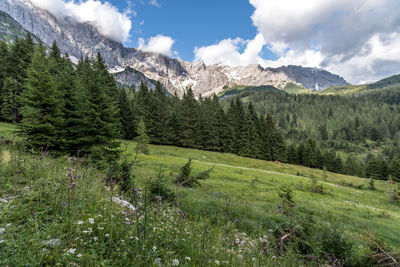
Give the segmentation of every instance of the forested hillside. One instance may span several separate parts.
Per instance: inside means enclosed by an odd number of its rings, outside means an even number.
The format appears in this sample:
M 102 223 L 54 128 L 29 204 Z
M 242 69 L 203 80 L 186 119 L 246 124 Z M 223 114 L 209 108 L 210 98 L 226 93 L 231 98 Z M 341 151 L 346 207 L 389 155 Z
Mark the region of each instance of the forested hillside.
M 276 118 L 278 128 L 282 133 L 288 144 L 287 160 L 293 163 L 304 164 L 303 154 L 310 155 L 310 147 L 314 154 L 314 160 L 305 165 L 312 167 L 323 166 L 318 162 L 320 158 L 317 147 L 334 151 L 341 152 L 342 166 L 337 165 L 335 169 L 349 174 L 382 179 L 387 179 L 391 174 L 394 179 L 399 179 L 398 172 L 400 149 L 400 84 L 393 84 L 377 89 L 372 85 L 376 89 L 361 95 L 322 95 L 312 94 L 296 95 L 254 92 L 240 94 L 239 98 L 252 105 L 259 114 L 270 114 Z M 221 101 L 228 107 L 229 100 Z
M 106 67 L 100 55 L 93 62 L 83 57 L 75 68 L 67 56 L 62 56 L 55 42 L 47 55 L 45 49 L 41 44 L 36 46 L 29 35 L 24 39 L 18 39 L 10 45 L 0 43 L 1 78 L 0 84 L 2 98 L 0 102 L 1 119 L 6 122 L 18 123 L 21 133 L 27 140 L 30 147 L 37 150 L 46 146 L 51 150 L 73 154 L 78 150 L 95 158 L 118 159 L 118 138 L 132 140 L 139 137 L 138 122 L 142 121 L 142 132 L 147 135 L 150 143 L 170 145 L 232 153 L 253 158 L 285 162 L 342 173 L 380 179 L 400 179 L 399 143 L 400 137 L 399 92 L 392 86 L 381 91 L 375 90 L 357 97 L 351 96 L 292 95 L 284 93 L 245 91 L 237 97 L 226 98 L 220 103 L 217 97 L 196 99 L 190 88 L 182 97 L 167 95 L 160 84 L 152 91 L 143 84 L 136 90 L 118 87 Z

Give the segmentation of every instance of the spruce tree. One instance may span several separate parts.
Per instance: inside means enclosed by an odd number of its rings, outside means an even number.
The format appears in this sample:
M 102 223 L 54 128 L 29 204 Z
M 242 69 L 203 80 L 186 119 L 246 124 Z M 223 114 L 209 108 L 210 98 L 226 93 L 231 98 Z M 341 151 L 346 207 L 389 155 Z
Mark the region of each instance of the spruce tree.
M 136 118 L 134 110 L 133 102 L 128 96 L 131 92 L 127 91 L 126 89 L 122 89 L 119 93 L 119 102 L 118 100 L 120 122 L 121 124 L 121 137 L 127 140 L 132 140 L 136 135 L 137 137 L 137 125 Z
M 0 95 L 3 95 L 3 90 L 2 92 L 4 85 L 4 81 L 7 76 L 7 63 L 8 55 L 9 51 L 7 43 L 3 42 L 5 41 L 0 40 Z M 0 108 L 2 105 L 3 99 L 0 98 Z
M 153 109 L 149 115 L 151 121 L 152 143 L 157 144 L 166 144 L 167 140 L 166 139 L 168 123 L 170 118 L 170 107 L 168 101 L 168 97 L 166 93 L 162 87 L 161 82 L 157 81 L 155 89 L 153 93 Z
M 185 93 L 181 102 L 178 110 L 179 132 L 180 133 L 179 138 L 179 143 L 184 147 L 197 148 L 200 146 L 196 142 L 198 138 L 197 136 L 199 131 L 199 109 L 198 104 L 194 97 L 193 92 L 190 87 L 186 93 Z
M 21 97 L 23 121 L 20 125 L 20 133 L 26 138 L 28 146 L 34 149 L 47 148 L 54 150 L 61 150 L 62 136 L 60 133 L 63 123 L 62 108 L 62 103 L 60 95 L 57 90 L 54 80 L 50 73 L 49 64 L 44 46 L 40 42 L 33 55 L 32 62 L 27 71 L 27 76 L 24 90 Z
M 85 142 L 84 149 L 91 155 L 93 159 L 98 161 L 101 160 L 112 161 L 118 159 L 120 155 L 119 147 L 120 143 L 116 140 L 120 135 L 119 130 L 120 126 L 118 116 L 119 112 L 113 98 L 115 87 L 115 82 L 111 82 L 112 78 L 108 72 L 101 56 L 98 53 L 96 60 L 93 64 L 93 67 L 88 69 L 90 78 L 86 80 L 87 84 L 83 85 L 86 92 L 87 102 L 86 112 L 84 114 L 83 118 L 85 121 L 86 128 L 84 140 Z
M 18 109 L 17 95 L 18 85 L 17 81 L 14 78 L 8 77 L 4 80 L 4 83 L 1 96 L 2 101 L 0 113 L 2 118 L 3 119 L 8 122 L 14 123 L 17 121 Z
M 147 136 L 145 123 L 143 119 L 143 118 L 139 121 L 138 126 L 138 135 L 136 138 L 137 146 L 136 148 L 138 153 L 147 154 L 149 153 L 148 148 L 149 141 L 149 137 Z

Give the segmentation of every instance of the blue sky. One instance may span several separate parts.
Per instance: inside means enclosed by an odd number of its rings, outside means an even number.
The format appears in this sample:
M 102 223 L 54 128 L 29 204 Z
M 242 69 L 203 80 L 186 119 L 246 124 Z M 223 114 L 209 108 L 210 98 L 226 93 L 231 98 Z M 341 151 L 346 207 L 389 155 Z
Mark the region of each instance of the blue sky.
M 137 15 L 131 17 L 133 22 L 130 41 L 125 43 L 126 46 L 133 47 L 138 47 L 138 37 L 147 39 L 158 34 L 172 37 L 175 41 L 173 50 L 177 51 L 180 58 L 187 61 L 192 61 L 194 57 L 193 51 L 195 47 L 200 47 L 216 43 L 223 39 L 239 37 L 245 39 L 253 39 L 257 32 L 257 28 L 252 25 L 251 14 L 255 11 L 248 1 L 226 0 L 159 0 L 160 7 L 152 5 L 147 2 L 136 1 L 132 8 Z M 125 1 L 111 0 L 110 2 L 119 7 L 122 12 L 128 6 Z
M 162 54 L 189 61 L 202 61 L 207 65 L 219 63 L 231 66 L 244 66 L 250 64 L 258 64 L 264 67 L 277 67 L 288 64 L 322 68 L 340 75 L 353 84 L 371 82 L 400 72 L 400 0 L 239 0 L 50 0 L 29 0 L 37 6 L 47 10 L 59 17 L 73 17 L 79 22 L 92 23 L 100 33 L 109 38 L 123 43 L 127 46 Z

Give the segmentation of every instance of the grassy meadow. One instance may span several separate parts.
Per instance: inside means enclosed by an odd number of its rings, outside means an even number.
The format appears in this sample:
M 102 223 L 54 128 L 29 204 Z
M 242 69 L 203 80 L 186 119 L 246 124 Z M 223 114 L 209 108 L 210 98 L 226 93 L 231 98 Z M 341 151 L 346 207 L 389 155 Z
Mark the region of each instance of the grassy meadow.
M 389 186 L 385 181 L 375 181 L 376 190 L 370 190 L 368 180 L 291 165 L 240 157 L 235 155 L 166 146 L 149 146 L 149 155 L 136 155 L 134 142 L 123 141 L 121 145 L 125 157 L 133 161 L 134 188 L 122 191 L 120 186 L 108 179 L 112 172 L 100 171 L 88 164 L 84 156 L 54 158 L 45 151 L 34 155 L 26 153 L 22 144 L 1 143 L 0 149 L 0 266 L 43 266 L 52 265 L 75 266 L 245 266 L 316 266 L 326 263 L 337 263 L 333 266 L 366 266 L 374 264 L 369 236 L 373 236 L 393 252 L 400 250 L 400 204 L 387 201 Z M 212 168 L 209 178 L 200 182 L 201 186 L 190 188 L 175 186 L 174 181 L 181 168 L 191 158 L 193 175 Z M 151 199 L 148 187 L 158 180 L 168 190 L 176 196 L 173 201 Z M 6 124 L 0 124 L 0 135 L 12 139 L 14 127 Z M 281 197 L 283 188 L 290 188 L 293 196 L 290 205 L 282 204 L 290 198 Z M 309 188 L 312 183 L 321 187 L 323 192 L 310 192 Z

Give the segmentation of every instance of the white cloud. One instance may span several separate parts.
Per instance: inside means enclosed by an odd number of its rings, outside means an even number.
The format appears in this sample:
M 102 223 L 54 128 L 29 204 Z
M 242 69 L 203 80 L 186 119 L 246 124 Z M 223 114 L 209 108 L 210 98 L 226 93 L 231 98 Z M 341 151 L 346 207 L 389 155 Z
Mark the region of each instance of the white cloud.
M 66 2 L 63 0 L 30 0 L 34 5 L 50 12 L 58 18 L 70 17 L 81 23 L 89 22 L 99 31 L 99 33 L 109 38 L 119 42 L 124 42 L 128 40 L 132 24 L 129 17 L 131 11 L 126 12 L 123 14 L 115 7 L 108 2 L 103 3 L 98 0 L 90 0 L 77 2 L 73 1 Z
M 273 67 L 292 64 L 313 67 L 321 67 L 338 74 L 353 83 L 360 83 L 366 81 L 374 80 L 400 72 L 400 11 L 400 1 L 396 0 L 295 0 L 248 0 L 255 10 L 251 17 L 254 25 L 258 29 L 258 34 L 253 40 L 227 39 L 213 45 L 195 48 L 195 60 L 202 60 L 207 64 L 222 63 L 233 66 L 257 63 L 265 67 L 269 66 Z M 260 57 L 264 45 L 279 58 L 276 60 L 267 60 Z M 240 52 L 243 47 L 247 47 L 244 52 Z
M 161 6 L 161 4 L 156 0 L 150 0 L 149 3 L 150 5 L 160 8 Z
M 172 52 L 172 47 L 175 42 L 176 41 L 171 38 L 172 37 L 161 35 L 160 34 L 150 38 L 147 42 L 142 38 L 139 38 L 138 43 L 139 41 L 138 49 L 149 52 L 152 52 L 162 54 L 168 56 L 177 55 L 176 51 Z
M 246 41 L 239 38 L 233 39 L 227 39 L 223 40 L 217 44 L 207 46 L 199 47 L 201 48 L 196 47 L 194 51 L 195 55 L 195 61 L 202 61 L 208 65 L 222 62 L 223 63 L 230 66 L 246 65 L 251 64 L 259 64 L 261 59 L 258 57 L 265 43 L 263 36 L 259 34 L 252 40 L 248 40 Z M 239 53 L 240 49 L 245 46 L 245 49 L 243 53 Z

